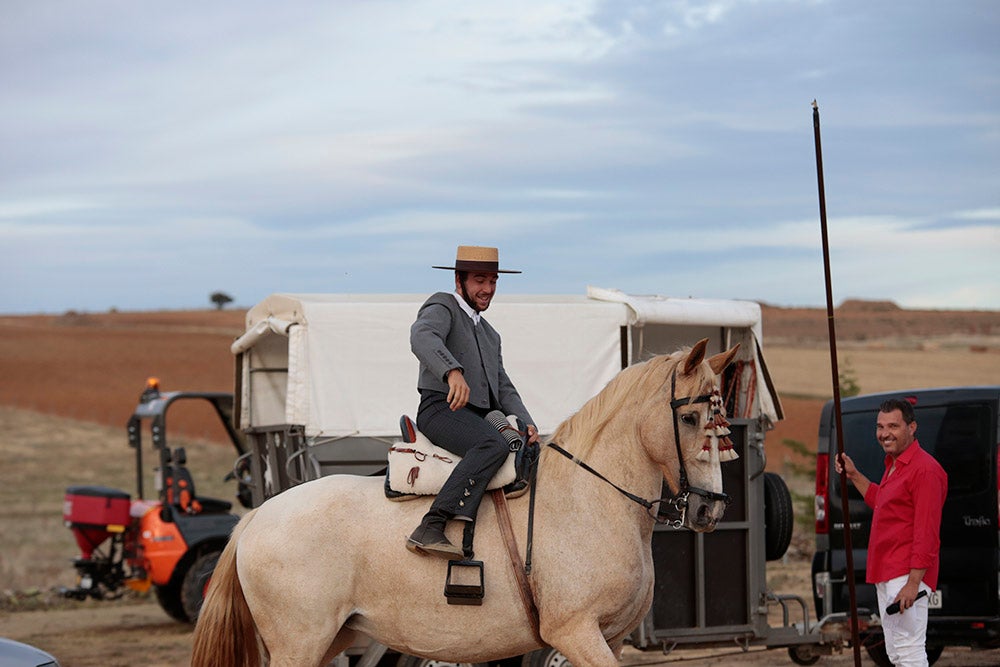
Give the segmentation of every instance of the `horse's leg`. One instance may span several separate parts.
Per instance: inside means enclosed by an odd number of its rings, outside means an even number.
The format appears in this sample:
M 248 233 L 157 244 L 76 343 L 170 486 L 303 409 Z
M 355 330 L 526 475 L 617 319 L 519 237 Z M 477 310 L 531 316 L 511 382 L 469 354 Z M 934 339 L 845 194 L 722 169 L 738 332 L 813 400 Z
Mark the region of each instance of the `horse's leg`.
M 269 633 L 264 642 L 269 654 L 269 667 L 322 667 L 329 664 L 334 657 L 353 644 L 358 636 L 354 630 L 343 627 L 337 632 L 332 641 L 328 644 L 318 637 L 324 633 L 309 623 L 301 623 L 294 627 L 288 626 L 279 634 Z
M 602 633 L 596 619 L 592 618 L 573 619 L 557 629 L 542 629 L 542 638 L 550 645 L 560 651 L 574 667 L 616 667 L 618 663 L 616 652 L 612 650 Z

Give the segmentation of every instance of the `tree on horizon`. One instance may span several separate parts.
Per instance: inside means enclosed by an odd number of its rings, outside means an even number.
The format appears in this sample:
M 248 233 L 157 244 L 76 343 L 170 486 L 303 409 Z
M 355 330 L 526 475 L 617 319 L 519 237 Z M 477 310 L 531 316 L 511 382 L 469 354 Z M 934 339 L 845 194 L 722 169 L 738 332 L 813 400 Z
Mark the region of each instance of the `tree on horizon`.
M 217 310 L 221 310 L 229 303 L 233 302 L 233 298 L 224 292 L 218 291 L 210 294 L 210 301 L 215 305 Z

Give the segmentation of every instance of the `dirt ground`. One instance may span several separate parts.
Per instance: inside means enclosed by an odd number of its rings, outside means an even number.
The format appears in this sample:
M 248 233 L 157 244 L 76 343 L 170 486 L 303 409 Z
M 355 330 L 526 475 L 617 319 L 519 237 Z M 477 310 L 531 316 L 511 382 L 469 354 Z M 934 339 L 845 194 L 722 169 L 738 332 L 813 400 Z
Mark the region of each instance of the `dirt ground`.
M 0 318 L 0 624 L 0 635 L 31 643 L 56 655 L 64 667 L 169 666 L 189 664 L 191 627 L 171 621 L 153 600 L 133 595 L 121 601 L 81 603 L 61 600 L 54 589 L 75 584 L 70 561 L 77 549 L 61 518 L 63 489 L 70 484 L 87 483 L 134 489 L 133 467 L 123 428 L 148 375 L 158 375 L 164 388 L 232 391 L 233 368 L 228 346 L 242 331 L 243 312 L 231 311 L 79 314 Z M 995 383 L 1000 376 L 1000 312 L 904 311 L 885 303 L 847 302 L 837 312 L 841 372 L 847 369 L 864 392 L 942 385 Z M 808 599 L 812 536 L 809 531 L 810 481 L 796 476 L 795 467 L 811 460 L 783 444 L 788 439 L 814 448 L 820 408 L 831 393 L 825 310 L 764 307 L 765 353 L 787 416 L 767 438 L 768 469 L 784 473 L 796 497 L 796 513 L 805 514 L 786 560 L 768 564 L 769 587 L 777 592 L 798 594 Z M 195 412 L 179 415 L 171 425 L 172 436 L 183 435 L 198 487 L 207 494 L 228 499 L 234 490 L 220 480 L 233 459 L 212 414 Z M 627 650 L 622 664 L 753 665 L 792 664 L 783 649 L 741 651 L 735 647 L 710 651 L 679 649 L 667 655 Z M 937 665 L 1000 665 L 1000 651 L 978 652 L 949 647 Z M 820 665 L 853 665 L 852 652 L 823 658 Z
M 64 667 L 181 667 L 190 663 L 192 628 L 170 620 L 154 602 L 81 604 L 82 608 L 57 609 L 16 613 L 0 613 L 0 636 L 5 636 L 40 647 L 56 656 Z M 772 666 L 777 664 L 794 665 L 785 649 L 751 648 L 747 653 L 736 647 L 709 649 L 678 649 L 667 654 L 657 651 L 643 652 L 627 647 L 620 662 L 623 667 L 642 665 L 681 664 L 693 667 L 717 667 L 735 665 Z M 936 664 L 940 667 L 994 667 L 1000 663 L 1000 650 L 976 651 L 960 647 L 948 647 Z M 849 648 L 819 660 L 820 667 L 855 665 L 853 650 Z M 863 649 L 861 655 L 863 665 L 874 665 Z M 808 580 L 808 564 L 798 563 L 793 569 L 804 570 Z M 786 569 L 777 565 L 778 572 Z

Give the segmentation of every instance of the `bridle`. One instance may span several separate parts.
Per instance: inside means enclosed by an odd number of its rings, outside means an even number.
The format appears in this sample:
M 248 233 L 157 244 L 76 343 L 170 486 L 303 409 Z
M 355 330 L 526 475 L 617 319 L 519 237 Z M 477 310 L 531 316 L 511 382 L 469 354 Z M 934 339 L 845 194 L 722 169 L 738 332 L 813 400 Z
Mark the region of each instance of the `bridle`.
M 671 377 L 671 398 L 670 405 L 673 423 L 674 441 L 678 462 L 679 473 L 678 490 L 674 495 L 652 500 L 647 500 L 623 489 L 584 462 L 553 442 L 548 443 L 549 446 L 587 471 L 610 485 L 626 497 L 644 507 L 649 515 L 659 524 L 669 524 L 675 528 L 679 528 L 685 524 L 689 497 L 693 494 L 710 501 L 722 501 L 728 506 L 733 499 L 727 494 L 710 491 L 691 486 L 689 482 L 680 442 L 678 416 L 677 410 L 680 406 L 701 403 L 711 403 L 713 394 L 704 394 L 692 397 L 676 398 L 676 379 L 677 371 L 675 367 Z M 665 506 L 654 511 L 660 505 Z

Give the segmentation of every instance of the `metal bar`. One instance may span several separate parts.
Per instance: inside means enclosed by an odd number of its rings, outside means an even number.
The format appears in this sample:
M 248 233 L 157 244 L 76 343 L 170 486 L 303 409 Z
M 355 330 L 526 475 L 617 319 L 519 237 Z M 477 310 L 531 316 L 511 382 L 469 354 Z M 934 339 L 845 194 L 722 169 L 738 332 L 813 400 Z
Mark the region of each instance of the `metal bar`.
M 820 130 L 820 120 L 818 106 L 815 99 L 812 104 L 820 215 L 828 323 L 828 327 L 836 434 L 837 456 L 840 457 L 844 452 L 838 363 L 837 359 L 836 340 L 827 221 Z M 845 549 L 848 584 L 850 603 L 852 643 L 855 666 L 860 667 L 861 661 L 854 568 L 846 471 L 842 468 L 840 475 Z

